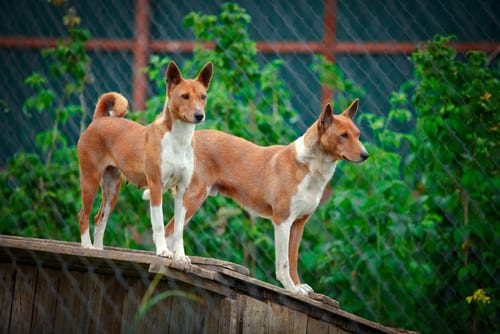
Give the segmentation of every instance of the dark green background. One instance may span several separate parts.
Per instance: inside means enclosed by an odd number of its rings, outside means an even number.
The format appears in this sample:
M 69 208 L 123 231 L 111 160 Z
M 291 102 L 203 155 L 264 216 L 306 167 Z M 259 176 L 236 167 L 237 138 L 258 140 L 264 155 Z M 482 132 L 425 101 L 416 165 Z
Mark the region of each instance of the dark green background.
M 456 34 L 458 41 L 500 41 L 500 28 L 498 22 L 500 15 L 500 2 L 492 0 L 482 1 L 463 0 L 453 1 L 422 0 L 416 1 L 389 1 L 339 0 L 336 33 L 337 41 L 364 42 L 391 42 L 422 41 L 431 39 L 435 34 Z M 51 121 L 45 114 L 33 114 L 29 117 L 22 112 L 23 102 L 34 92 L 23 84 L 23 80 L 35 71 L 47 74 L 49 64 L 42 58 L 40 50 L 12 49 L 0 48 L 0 113 L 2 149 L 0 155 L 0 166 L 5 165 L 7 159 L 18 150 L 34 148 L 34 133 L 50 127 Z M 267 1 L 234 1 L 246 9 L 252 18 L 249 31 L 251 38 L 257 41 L 320 41 L 323 37 L 323 1 Z M 361 110 L 385 114 L 389 107 L 389 97 L 391 92 L 398 89 L 401 83 L 411 77 L 412 67 L 407 55 L 338 54 L 335 59 L 348 78 L 352 80 L 366 91 L 360 106 Z M 64 37 L 62 18 L 64 11 L 43 1 L 18 0 L 0 2 L 0 35 L 4 37 Z M 82 26 L 91 32 L 92 38 L 107 39 L 134 39 L 134 0 L 87 0 L 70 2 L 82 19 Z M 320 109 L 321 88 L 315 74 L 311 69 L 312 54 L 288 54 L 259 54 L 259 62 L 264 63 L 276 58 L 284 59 L 285 63 L 281 76 L 291 91 L 293 107 L 302 115 L 304 125 L 309 124 L 316 116 Z M 87 102 L 91 111 L 98 96 L 105 91 L 114 90 L 120 91 L 132 101 L 132 78 L 133 54 L 129 52 L 102 52 L 90 52 L 92 60 L 91 71 L 95 79 L 93 85 L 86 90 Z M 159 1 L 151 0 L 151 32 L 152 40 L 193 40 L 192 32 L 182 26 L 183 17 L 191 11 L 218 14 L 223 1 Z M 78 130 L 78 120 L 68 122 L 66 131 L 72 141 L 76 141 Z M 171 58 L 182 64 L 183 59 L 191 57 L 191 54 L 168 54 Z M 62 85 L 51 81 L 51 85 L 56 90 Z M 494 54 L 491 62 L 497 62 Z

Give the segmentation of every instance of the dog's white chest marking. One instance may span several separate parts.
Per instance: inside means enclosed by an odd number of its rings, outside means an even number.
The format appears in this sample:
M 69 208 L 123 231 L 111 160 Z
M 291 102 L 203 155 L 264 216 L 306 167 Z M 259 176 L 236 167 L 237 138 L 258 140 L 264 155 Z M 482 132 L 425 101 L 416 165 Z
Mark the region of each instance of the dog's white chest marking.
M 192 144 L 192 139 L 194 132 L 194 125 L 180 122 L 174 122 L 171 131 L 165 133 L 161 141 L 162 152 L 161 155 L 161 162 L 160 166 L 161 170 L 163 185 L 164 189 L 170 188 L 179 184 L 180 183 L 188 184 L 193 173 L 194 163 L 194 156 Z
M 313 213 L 318 205 L 323 193 L 325 187 L 334 174 L 336 166 L 336 162 L 321 152 L 312 153 L 309 148 L 304 145 L 303 137 L 301 137 L 296 140 L 297 159 L 302 162 L 308 164 L 309 168 L 309 172 L 298 185 L 297 193 L 292 197 L 291 208 L 291 215 L 298 217 Z

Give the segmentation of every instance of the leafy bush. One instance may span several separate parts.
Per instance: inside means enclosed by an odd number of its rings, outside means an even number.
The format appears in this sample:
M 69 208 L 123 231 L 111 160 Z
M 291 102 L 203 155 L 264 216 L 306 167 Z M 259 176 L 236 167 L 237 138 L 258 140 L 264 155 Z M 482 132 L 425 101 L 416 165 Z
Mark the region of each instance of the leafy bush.
M 436 36 L 433 40 L 414 52 L 411 58 L 415 65 L 415 80 L 406 88 L 412 91 L 411 100 L 406 103 L 416 109 L 417 119 L 414 139 L 410 141 L 409 171 L 415 175 L 414 184 L 419 190 L 423 205 L 441 219 L 436 226 L 436 246 L 429 255 L 437 268 L 437 279 L 432 301 L 443 305 L 441 312 L 446 319 L 455 319 L 450 328 L 456 332 L 471 325 L 471 332 L 476 332 L 473 309 L 465 303 L 465 298 L 479 288 L 484 288 L 488 291 L 498 291 L 498 278 L 495 273 L 499 262 L 493 251 L 500 246 L 496 226 L 499 219 L 498 209 L 500 185 L 498 127 L 500 123 L 499 104 L 500 78 L 498 69 L 490 68 L 484 52 L 470 51 L 461 59 L 449 44 L 454 37 Z M 498 315 L 499 303 L 496 298 L 492 305 L 486 305 L 490 312 L 481 315 L 484 327 L 493 330 L 495 322 L 495 308 Z M 466 315 L 470 308 L 470 317 L 456 317 L 457 313 Z

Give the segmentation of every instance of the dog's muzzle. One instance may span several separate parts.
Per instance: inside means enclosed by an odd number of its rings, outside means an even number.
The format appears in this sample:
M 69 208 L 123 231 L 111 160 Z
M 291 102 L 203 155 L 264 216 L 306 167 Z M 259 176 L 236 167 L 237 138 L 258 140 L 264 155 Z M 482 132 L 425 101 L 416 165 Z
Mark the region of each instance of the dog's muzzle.
M 361 159 L 361 161 L 364 161 L 368 159 L 369 158 L 369 154 L 366 150 L 362 150 L 364 151 L 361 151 L 360 155 Z
M 204 119 L 204 114 L 201 112 L 196 112 L 194 115 L 194 119 L 196 123 L 202 122 Z

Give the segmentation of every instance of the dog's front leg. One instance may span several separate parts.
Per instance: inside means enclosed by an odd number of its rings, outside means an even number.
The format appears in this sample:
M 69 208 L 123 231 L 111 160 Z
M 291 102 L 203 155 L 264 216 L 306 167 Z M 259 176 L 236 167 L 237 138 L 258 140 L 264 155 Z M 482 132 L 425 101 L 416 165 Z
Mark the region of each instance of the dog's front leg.
M 173 234 L 169 238 L 169 245 L 173 251 L 174 260 L 182 262 L 185 264 L 190 264 L 190 259 L 185 255 L 183 239 L 184 221 L 185 221 L 186 209 L 184 205 L 184 196 L 186 192 L 187 185 L 183 184 L 177 185 L 177 190 L 175 194 L 174 209 L 174 230 Z
M 150 183 L 149 193 L 150 197 L 150 207 L 151 219 L 153 234 L 153 240 L 155 245 L 156 251 L 157 256 L 172 258 L 173 256 L 172 250 L 168 249 L 164 234 L 163 214 L 162 207 L 162 187 Z
M 291 229 L 290 236 L 289 249 L 288 253 L 290 264 L 290 275 L 296 287 L 302 290 L 307 292 L 307 294 L 314 292 L 312 288 L 307 284 L 301 283 L 298 272 L 298 254 L 300 243 L 302 239 L 303 234 L 304 226 L 308 219 L 309 215 L 298 219 L 292 224 Z
M 290 232 L 293 221 L 289 219 L 279 223 L 274 223 L 275 241 L 276 263 L 276 277 L 281 282 L 285 289 L 303 295 L 308 295 L 309 291 L 307 289 L 303 289 L 301 285 L 296 286 L 290 275 L 290 266 L 288 254 L 289 254 L 289 248 Z

